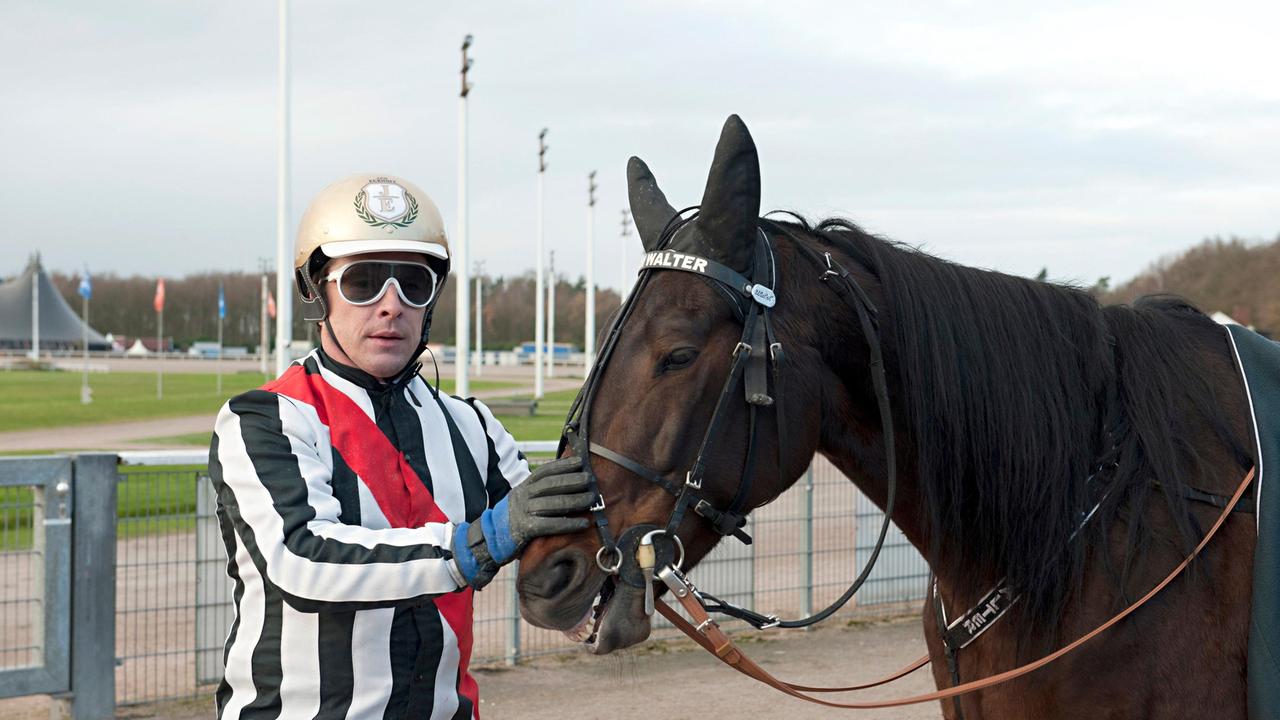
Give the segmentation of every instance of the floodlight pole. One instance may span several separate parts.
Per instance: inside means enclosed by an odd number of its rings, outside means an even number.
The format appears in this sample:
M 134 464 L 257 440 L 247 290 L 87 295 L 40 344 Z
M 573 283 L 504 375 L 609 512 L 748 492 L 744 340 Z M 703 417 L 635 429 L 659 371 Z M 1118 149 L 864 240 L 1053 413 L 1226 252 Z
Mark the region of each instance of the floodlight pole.
M 620 281 L 619 294 L 620 300 L 625 300 L 630 290 L 630 286 L 626 283 L 627 273 L 627 249 L 629 245 L 629 241 L 631 224 L 631 213 L 627 208 L 621 211 L 622 216 L 621 227 L 622 246 L 620 253 Z
M 279 19 L 278 104 L 277 205 L 276 271 L 276 292 L 277 304 L 276 327 L 276 376 L 282 375 L 291 361 L 290 348 L 292 337 L 292 264 L 290 254 L 288 231 L 289 219 L 289 167 L 290 149 L 289 144 L 290 126 L 289 107 L 290 103 L 288 34 L 289 10 L 289 0 L 278 0 Z
M 467 74 L 473 63 L 468 52 L 474 37 L 468 33 L 461 44 L 461 80 L 459 102 L 458 189 L 458 205 L 457 234 L 451 265 L 456 273 L 455 354 L 455 393 L 461 397 L 469 397 L 470 292 L 468 255 L 469 256 L 468 226 L 467 165 L 468 137 L 467 110 L 468 97 L 472 86 L 468 81 Z
M 584 376 L 588 373 L 594 361 L 595 349 L 595 296 L 594 273 L 594 219 L 595 193 L 598 188 L 595 181 L 596 171 L 592 170 L 588 176 L 587 235 L 586 257 L 584 345 Z
M 545 157 L 548 147 L 545 142 L 548 129 L 543 127 L 538 136 L 539 142 L 537 196 L 537 216 L 535 286 L 535 399 L 541 399 L 544 393 L 543 356 L 545 349 L 544 276 L 544 178 L 547 165 Z

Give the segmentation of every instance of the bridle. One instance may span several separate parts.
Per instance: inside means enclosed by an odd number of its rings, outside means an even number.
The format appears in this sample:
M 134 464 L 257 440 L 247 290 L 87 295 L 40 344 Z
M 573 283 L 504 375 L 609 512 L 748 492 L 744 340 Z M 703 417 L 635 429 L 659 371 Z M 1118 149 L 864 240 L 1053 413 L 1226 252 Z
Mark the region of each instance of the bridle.
M 777 268 L 772 240 L 763 229 L 757 227 L 752 264 L 746 276 L 714 260 L 679 248 L 679 231 L 697 216 L 684 216 L 690 208 L 675 215 L 666 226 L 654 250 L 648 252 L 637 283 L 613 321 L 598 358 L 570 410 L 557 455 L 569 447 L 581 458 L 596 502 L 590 509 L 602 544 L 595 559 L 601 570 L 645 591 L 645 614 L 657 611 L 698 644 L 735 670 L 793 697 L 830 707 L 852 709 L 895 707 L 947 699 L 959 696 L 1024 676 L 1077 649 L 1134 612 L 1175 580 L 1206 546 L 1233 512 L 1252 510 L 1239 505 L 1257 470 L 1252 468 L 1229 499 L 1195 490 L 1186 497 L 1223 508 L 1215 523 L 1186 558 L 1145 595 L 1090 632 L 1036 661 L 975 681 L 959 683 L 953 659 L 958 644 L 955 623 L 947 623 L 935 585 L 931 590 L 954 685 L 934 692 L 889 700 L 841 703 L 815 698 L 812 694 L 856 691 L 890 683 L 928 664 L 929 654 L 876 681 L 844 687 L 812 687 L 781 681 L 745 655 L 708 615 L 714 612 L 743 620 L 757 628 L 800 628 L 822 621 L 848 602 L 867 579 L 881 551 L 893 513 L 897 486 L 894 430 L 874 305 L 852 275 L 826 252 L 820 254 L 799 241 L 793 246 L 822 269 L 819 279 L 856 310 L 869 350 L 869 366 L 884 438 L 887 481 L 885 516 L 874 548 L 864 568 L 840 597 L 828 607 L 802 620 L 784 620 L 745 609 L 697 589 L 683 574 L 684 547 L 677 533 L 690 508 L 722 536 L 731 535 L 750 545 L 744 510 L 755 476 L 755 449 L 760 408 L 773 407 L 778 435 L 777 472 L 782 475 L 786 432 L 782 383 L 785 355 L 770 313 L 776 304 Z M 731 365 L 695 459 L 682 480 L 674 480 L 621 453 L 588 439 L 590 412 L 599 384 L 624 328 L 655 271 L 672 270 L 694 273 L 727 298 L 744 330 L 733 351 Z M 595 454 L 674 495 L 675 503 L 665 526 L 639 525 L 627 529 L 615 541 L 605 514 L 606 506 L 590 461 Z M 708 454 L 718 436 L 739 379 L 743 384 L 748 413 L 748 441 L 742 475 L 733 498 L 725 509 L 717 508 L 703 492 Z M 654 579 L 661 580 L 691 621 L 652 595 Z M 1000 616 L 1016 599 L 1003 583 L 991 592 L 1002 599 Z M 1080 521 L 1086 525 L 1102 499 Z M 965 632 L 970 641 L 981 633 Z
M 806 618 L 791 621 L 754 612 L 695 589 L 681 573 L 684 551 L 678 532 L 690 509 L 722 536 L 730 535 L 749 545 L 752 541 L 744 530 L 750 509 L 746 507 L 756 475 L 756 450 L 760 411 L 772 407 L 777 427 L 777 472 L 783 473 L 788 426 L 784 411 L 783 370 L 786 358 L 772 315 L 776 303 L 777 265 L 773 241 L 763 229 L 756 228 L 751 265 L 746 276 L 725 265 L 682 248 L 682 232 L 697 216 L 687 209 L 671 217 L 653 250 L 647 253 L 636 285 L 614 319 L 597 360 L 569 412 L 558 454 L 568 447 L 583 459 L 583 467 L 597 500 L 591 510 L 601 546 L 595 558 L 600 569 L 645 592 L 647 614 L 654 609 L 652 583 L 655 575 L 675 593 L 679 587 L 696 596 L 707 610 L 743 620 L 757 628 L 801 628 L 820 622 L 844 606 L 869 577 L 887 536 L 896 496 L 896 449 L 875 306 L 850 273 L 831 257 L 797 243 L 796 247 L 823 270 L 818 280 L 829 286 L 856 311 L 869 346 L 869 363 L 883 430 L 888 481 L 885 516 L 874 548 L 862 571 L 830 606 Z M 744 329 L 732 352 L 731 365 L 693 463 L 681 479 L 672 479 L 617 451 L 589 439 L 590 412 L 604 372 L 641 294 L 655 273 L 668 270 L 692 273 L 707 283 L 727 300 Z M 664 526 L 639 525 L 627 529 L 615 540 L 605 513 L 606 506 L 590 461 L 592 455 L 605 459 L 675 496 L 675 504 Z M 748 435 L 743 469 L 734 496 L 726 507 L 717 507 L 703 491 L 709 455 L 720 435 L 740 381 L 748 413 Z M 628 557 L 638 557 L 636 566 L 627 565 Z

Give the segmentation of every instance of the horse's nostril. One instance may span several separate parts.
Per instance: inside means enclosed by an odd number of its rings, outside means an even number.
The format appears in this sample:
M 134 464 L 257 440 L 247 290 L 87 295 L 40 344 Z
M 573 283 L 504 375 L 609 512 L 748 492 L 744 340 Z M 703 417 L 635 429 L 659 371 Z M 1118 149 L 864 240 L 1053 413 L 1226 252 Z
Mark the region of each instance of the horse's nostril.
M 566 549 L 547 561 L 542 572 L 538 573 L 536 578 L 530 578 L 525 588 L 527 592 L 545 599 L 554 599 L 579 584 L 582 580 L 581 554 Z

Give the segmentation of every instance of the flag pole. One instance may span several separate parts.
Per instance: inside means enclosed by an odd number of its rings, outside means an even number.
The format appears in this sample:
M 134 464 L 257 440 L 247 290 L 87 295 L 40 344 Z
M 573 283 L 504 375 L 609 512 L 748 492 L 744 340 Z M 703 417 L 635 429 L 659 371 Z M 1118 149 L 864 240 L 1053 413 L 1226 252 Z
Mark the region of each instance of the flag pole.
M 83 321 L 82 323 L 83 327 L 82 335 L 83 341 L 83 374 L 81 396 L 82 405 L 91 403 L 91 391 L 89 386 L 88 363 L 88 331 L 89 309 L 89 298 L 86 296 L 82 296 L 83 311 L 82 309 Z
M 162 399 L 163 395 L 163 363 L 164 359 L 163 344 L 163 305 L 161 305 L 158 311 L 157 350 L 159 357 L 157 379 L 157 399 Z
M 546 377 L 553 377 L 555 368 L 555 301 L 556 279 L 554 265 L 555 250 L 551 250 L 548 269 L 547 298 L 547 339 L 548 352 L 546 368 Z
M 266 264 L 264 260 L 263 265 L 263 274 L 261 278 L 260 307 L 260 357 L 261 373 L 269 380 L 268 367 L 268 321 L 267 310 L 268 278 L 266 272 Z
M 587 238 L 585 283 L 586 287 L 584 335 L 584 377 L 593 364 L 595 352 L 595 292 L 594 269 L 594 220 L 595 192 L 598 188 L 595 181 L 596 171 L 592 170 L 588 176 Z
M 225 299 L 222 285 L 220 284 L 219 288 L 218 309 L 218 342 L 216 366 L 216 394 L 220 397 L 222 393 L 222 371 L 223 349 L 223 331 L 225 311 Z
M 40 273 L 39 258 L 37 254 L 34 271 L 32 275 L 32 334 L 31 357 L 33 361 L 39 362 L 39 346 L 40 342 L 39 327 L 39 285 Z

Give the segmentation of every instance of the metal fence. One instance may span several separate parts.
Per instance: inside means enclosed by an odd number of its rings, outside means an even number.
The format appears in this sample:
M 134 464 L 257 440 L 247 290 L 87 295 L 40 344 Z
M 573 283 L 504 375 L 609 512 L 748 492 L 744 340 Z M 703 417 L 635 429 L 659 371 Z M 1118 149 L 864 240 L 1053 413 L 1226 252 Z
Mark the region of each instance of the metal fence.
M 225 558 L 214 512 L 214 499 L 202 456 L 125 453 L 119 477 L 116 556 L 115 691 L 119 705 L 207 695 L 221 675 L 222 645 L 233 615 Z M 796 617 L 826 606 L 842 592 L 868 556 L 883 514 L 828 462 L 819 459 L 797 485 L 754 515 L 748 529 L 756 541 L 749 547 L 728 539 L 690 573 L 692 581 L 717 595 L 762 612 Z M 38 590 L 31 589 L 28 532 L 31 497 L 10 491 L 0 503 L 0 670 L 30 651 L 29 609 L 40 602 Z M 490 586 L 476 595 L 473 664 L 516 662 L 521 658 L 571 650 L 572 644 L 560 633 L 532 627 L 519 618 L 513 566 L 504 569 Z M 843 617 L 891 612 L 924 597 L 928 565 L 893 527 L 878 564 L 856 601 L 840 612 Z M 675 637 L 675 631 L 663 622 L 655 627 L 654 638 Z M 555 444 L 531 443 L 524 448 L 530 454 L 553 450 Z

